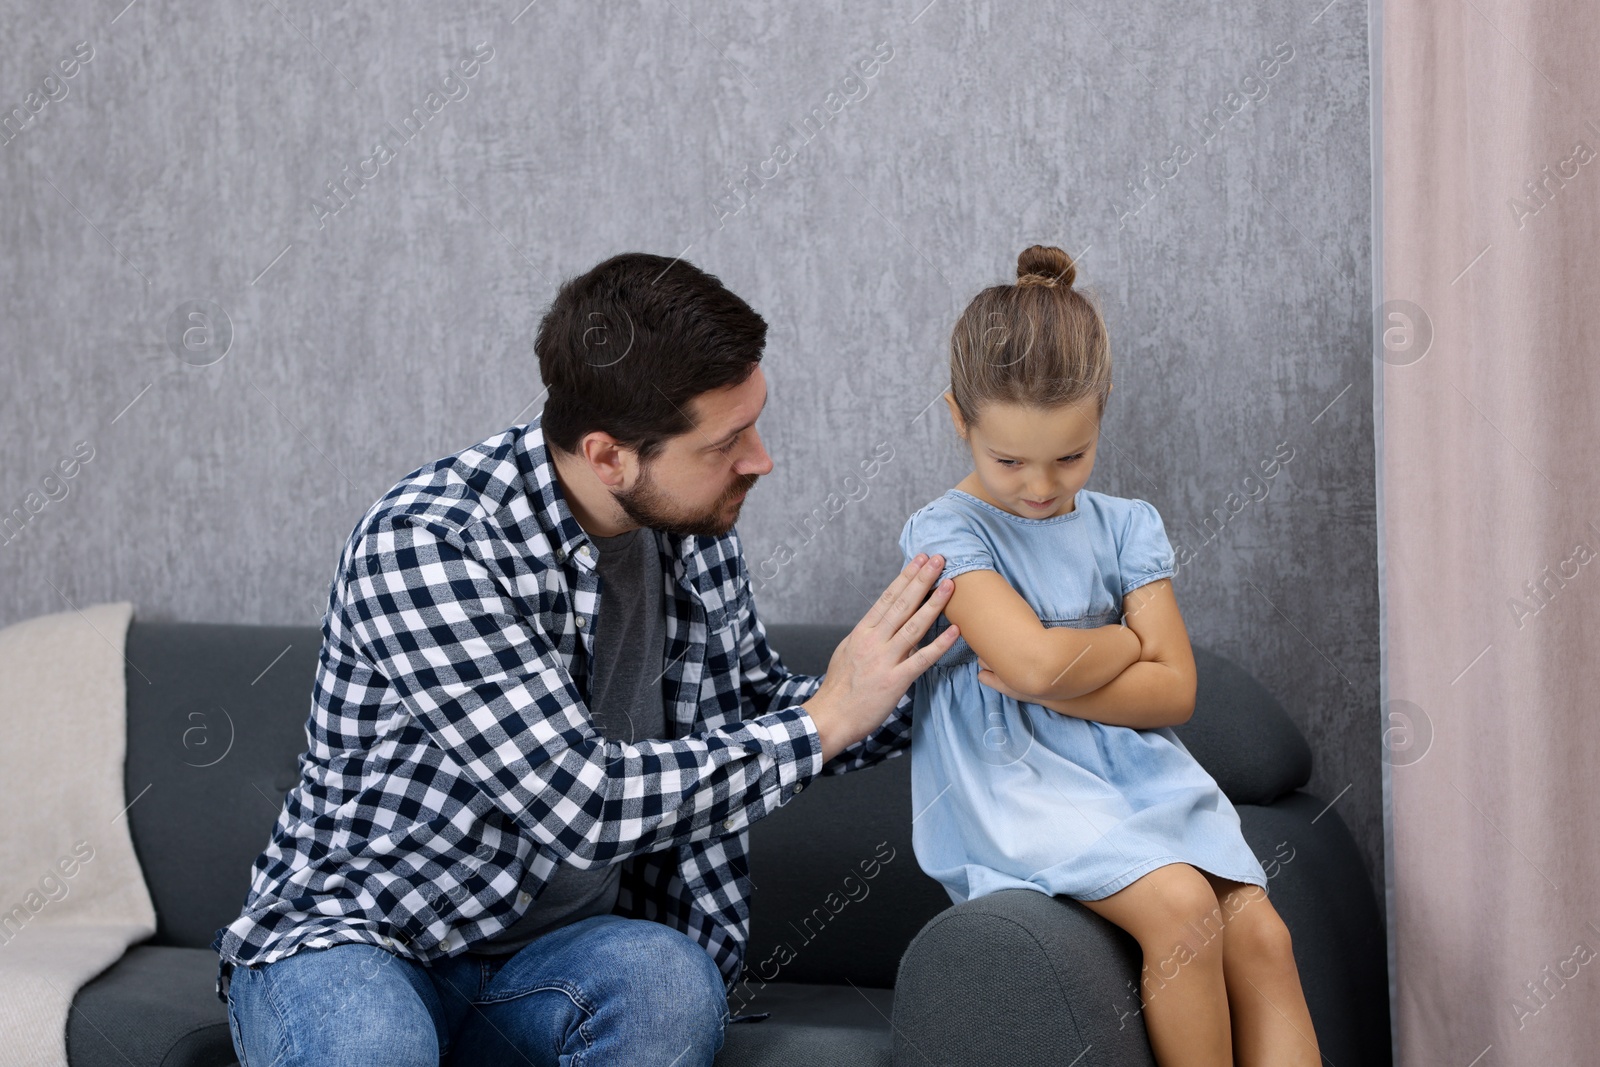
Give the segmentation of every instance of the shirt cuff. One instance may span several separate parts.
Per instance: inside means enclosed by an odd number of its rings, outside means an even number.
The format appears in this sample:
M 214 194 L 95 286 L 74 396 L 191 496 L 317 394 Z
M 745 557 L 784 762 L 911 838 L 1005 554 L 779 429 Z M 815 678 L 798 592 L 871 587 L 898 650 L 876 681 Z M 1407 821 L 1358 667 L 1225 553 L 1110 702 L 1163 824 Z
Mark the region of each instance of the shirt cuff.
M 778 805 L 785 803 L 807 783 L 821 772 L 823 763 L 821 738 L 814 719 L 802 705 L 795 705 L 766 714 L 758 720 L 770 724 L 771 736 L 777 747 L 777 777 L 778 791 L 774 801 Z

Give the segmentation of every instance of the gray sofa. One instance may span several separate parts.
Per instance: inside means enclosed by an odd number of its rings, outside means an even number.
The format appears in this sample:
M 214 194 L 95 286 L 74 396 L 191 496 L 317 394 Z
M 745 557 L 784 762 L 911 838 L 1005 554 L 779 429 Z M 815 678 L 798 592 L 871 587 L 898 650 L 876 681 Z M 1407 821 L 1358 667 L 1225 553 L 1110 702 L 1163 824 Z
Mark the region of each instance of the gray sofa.
M 909 758 L 902 756 L 862 772 L 821 779 L 786 807 L 751 827 L 753 899 L 745 984 L 736 988 L 735 1010 L 769 1017 L 730 1025 L 718 1067 L 770 1065 L 1152 1065 L 1135 989 L 1141 957 L 1133 938 L 1070 900 L 1014 889 L 952 907 L 943 889 L 919 870 L 910 844 Z M 266 843 L 283 795 L 295 781 L 319 640 L 317 629 L 134 622 L 128 636 L 129 683 L 126 783 L 131 834 L 158 914 L 157 933 L 80 991 L 68 1019 L 68 1048 L 72 1067 L 208 1067 L 235 1063 L 223 1005 L 214 994 L 213 933 L 235 917 L 245 897 L 252 862 Z M 1198 648 L 1199 692 L 1195 716 L 1177 731 L 1238 807 L 1246 837 L 1271 876 L 1270 897 L 1289 925 L 1323 1055 L 1341 1067 L 1390 1063 L 1383 924 L 1353 841 L 1335 809 L 1303 791 L 1312 761 L 1303 737 L 1265 690 L 1230 662 Z M 820 673 L 845 627 L 773 625 L 768 636 L 791 670 Z

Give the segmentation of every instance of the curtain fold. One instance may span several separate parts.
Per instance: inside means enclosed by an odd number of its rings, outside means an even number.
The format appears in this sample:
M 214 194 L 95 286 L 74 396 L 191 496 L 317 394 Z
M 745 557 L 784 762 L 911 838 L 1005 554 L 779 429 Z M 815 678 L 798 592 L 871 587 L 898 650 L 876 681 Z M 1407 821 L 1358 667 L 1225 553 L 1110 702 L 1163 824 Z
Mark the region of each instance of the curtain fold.
M 1381 290 L 1379 320 L 1380 517 L 1385 644 L 1385 743 L 1397 1046 L 1404 1065 L 1600 1064 L 1600 708 L 1600 287 L 1595 260 L 1600 236 L 1600 5 L 1592 0 L 1390 0 L 1381 7 Z

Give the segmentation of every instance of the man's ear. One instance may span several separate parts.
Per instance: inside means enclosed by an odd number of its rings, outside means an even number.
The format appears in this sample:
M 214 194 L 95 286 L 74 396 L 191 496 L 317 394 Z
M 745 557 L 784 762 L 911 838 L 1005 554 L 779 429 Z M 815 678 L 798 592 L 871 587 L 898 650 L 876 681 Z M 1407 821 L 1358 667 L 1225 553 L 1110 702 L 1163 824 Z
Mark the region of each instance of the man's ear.
M 632 454 L 614 438 L 602 431 L 591 431 L 580 440 L 580 452 L 598 479 L 608 487 L 617 488 L 624 484 L 627 466 L 631 461 Z

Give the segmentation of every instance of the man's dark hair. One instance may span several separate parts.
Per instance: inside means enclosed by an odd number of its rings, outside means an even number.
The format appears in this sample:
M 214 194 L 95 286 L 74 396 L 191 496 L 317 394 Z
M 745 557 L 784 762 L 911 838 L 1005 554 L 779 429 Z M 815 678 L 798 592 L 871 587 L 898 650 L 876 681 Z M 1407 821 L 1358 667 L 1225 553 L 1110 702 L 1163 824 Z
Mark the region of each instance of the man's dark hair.
M 584 434 L 597 430 L 608 433 L 647 461 L 663 447 L 667 438 L 692 430 L 691 400 L 703 392 L 744 382 L 762 358 L 767 326 L 763 318 L 715 277 L 682 260 L 641 253 L 624 252 L 563 283 L 541 322 L 535 343 L 542 381 L 549 389 L 541 423 L 546 442 L 567 453 L 575 453 Z

